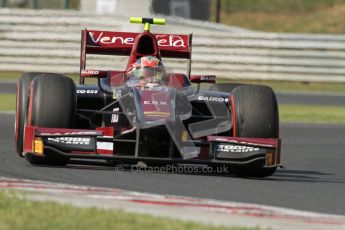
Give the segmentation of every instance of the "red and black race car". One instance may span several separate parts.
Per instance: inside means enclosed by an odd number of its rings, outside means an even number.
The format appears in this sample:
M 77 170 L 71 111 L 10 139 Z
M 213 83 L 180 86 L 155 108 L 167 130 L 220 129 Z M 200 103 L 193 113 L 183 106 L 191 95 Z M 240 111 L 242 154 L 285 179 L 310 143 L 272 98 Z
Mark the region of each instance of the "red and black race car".
M 225 165 L 230 167 L 232 173 L 239 176 L 264 177 L 272 175 L 280 164 L 279 116 L 276 97 L 272 89 L 266 86 L 228 83 L 215 84 L 215 75 L 191 75 L 191 59 L 192 35 L 176 34 L 154 34 L 150 32 L 150 24 L 165 24 L 165 19 L 131 18 L 131 22 L 144 24 L 144 32 L 140 33 L 82 30 L 81 37 L 80 84 L 76 86 L 73 80 L 63 75 L 52 73 L 25 73 L 18 82 L 15 127 L 15 136 L 17 152 L 21 157 L 25 157 L 30 163 L 40 165 L 65 165 L 72 159 L 78 158 L 91 159 L 102 159 L 115 164 L 136 164 L 140 162 L 147 164 L 189 164 L 214 166 Z M 86 69 L 86 54 L 120 55 L 129 56 L 126 71 L 108 70 Z M 162 58 L 185 59 L 189 65 L 185 73 L 173 73 L 165 68 Z M 83 82 L 88 78 L 98 78 L 98 84 L 88 86 Z M 211 88 L 204 90 L 200 83 L 211 83 Z

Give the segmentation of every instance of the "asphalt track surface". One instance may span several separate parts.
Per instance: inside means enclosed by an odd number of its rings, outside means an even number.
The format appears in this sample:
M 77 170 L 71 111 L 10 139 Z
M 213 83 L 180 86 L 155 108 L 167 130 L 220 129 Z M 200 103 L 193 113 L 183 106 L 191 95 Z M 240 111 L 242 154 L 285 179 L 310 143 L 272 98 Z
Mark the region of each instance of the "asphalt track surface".
M 281 132 L 284 169 L 279 169 L 272 177 L 265 179 L 244 179 L 232 177 L 227 174 L 213 174 L 141 172 L 120 169 L 116 170 L 100 162 L 92 165 L 88 165 L 79 161 L 75 161 L 64 167 L 39 167 L 30 165 L 26 160 L 19 158 L 15 153 L 13 137 L 13 128 L 14 116 L 10 114 L 0 114 L 0 125 L 1 129 L 0 138 L 1 149 L 0 154 L 0 176 L 48 181 L 82 185 L 109 187 L 135 191 L 177 195 L 261 204 L 334 214 L 345 214 L 345 140 L 345 126 L 331 125 L 281 124 Z
M 277 99 L 279 104 L 288 104 L 307 105 L 311 105 L 332 106 L 345 106 L 345 94 L 340 95 L 336 95 L 319 93 L 309 93 L 311 92 L 304 93 L 292 92 L 294 93 L 278 92 L 277 93 Z
M 296 92 L 292 93 L 286 92 L 278 92 L 277 95 L 278 103 L 281 104 L 299 104 L 316 105 L 339 106 L 345 106 L 345 94 L 334 95 L 330 94 L 314 93 L 300 93 Z M 0 93 L 3 94 L 15 94 L 16 92 L 16 83 L 12 82 L 0 82 Z
M 13 82 L 0 82 L 0 93 L 3 94 L 15 94 L 16 92 L 17 86 L 15 81 L 15 83 Z

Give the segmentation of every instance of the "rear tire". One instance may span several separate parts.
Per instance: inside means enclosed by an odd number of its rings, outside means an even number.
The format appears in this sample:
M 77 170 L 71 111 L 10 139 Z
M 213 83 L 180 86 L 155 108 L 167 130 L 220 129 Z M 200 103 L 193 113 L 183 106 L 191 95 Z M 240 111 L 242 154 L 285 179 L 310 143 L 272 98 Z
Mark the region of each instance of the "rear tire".
M 32 82 L 30 90 L 29 112 L 27 121 L 29 125 L 38 127 L 57 128 L 72 128 L 75 120 L 76 112 L 76 88 L 74 82 L 69 78 L 62 75 L 54 74 L 43 74 L 36 77 Z M 50 157 L 48 156 L 42 157 L 30 154 L 27 154 L 26 158 L 31 164 L 44 165 L 46 164 L 51 165 L 66 165 L 70 159 L 62 157 Z
M 16 105 L 15 124 L 15 136 L 16 148 L 17 154 L 21 157 L 23 157 L 22 153 L 23 151 L 23 144 L 24 130 L 25 120 L 27 116 L 28 103 L 29 99 L 29 94 L 30 84 L 31 82 L 34 78 L 43 73 L 31 72 L 27 72 L 29 73 L 24 73 L 20 79 L 18 80 L 17 87 Z
M 236 136 L 241 137 L 268 138 L 279 138 L 279 117 L 277 101 L 275 94 L 270 87 L 258 85 L 240 85 L 232 91 L 234 99 L 236 118 Z M 265 167 L 265 162 L 257 162 L 247 166 L 241 166 L 237 165 L 232 167 L 233 171 L 237 176 L 246 177 L 264 177 L 271 176 L 276 171 L 277 167 Z

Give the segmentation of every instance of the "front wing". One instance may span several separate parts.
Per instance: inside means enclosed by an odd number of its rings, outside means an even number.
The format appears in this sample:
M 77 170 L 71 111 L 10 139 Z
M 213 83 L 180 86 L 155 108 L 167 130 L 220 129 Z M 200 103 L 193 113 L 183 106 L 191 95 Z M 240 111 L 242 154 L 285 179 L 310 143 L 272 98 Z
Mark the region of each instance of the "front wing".
M 185 146 L 193 144 L 200 152 L 192 158 L 174 157 L 173 153 L 166 157 L 159 157 L 141 156 L 138 147 L 134 155 L 118 155 L 114 143 L 120 144 L 124 142 L 136 145 L 140 141 L 136 140 L 113 138 L 114 128 L 110 127 L 99 128 L 95 130 L 69 129 L 46 128 L 30 127 L 25 128 L 24 154 L 31 154 L 43 157 L 60 157 L 75 158 L 98 159 L 111 159 L 118 160 L 123 163 L 130 162 L 147 161 L 145 162 L 203 164 L 223 164 L 246 165 L 260 161 L 264 163 L 266 167 L 275 167 L 280 165 L 280 159 L 281 141 L 277 138 L 249 138 L 216 136 L 208 136 L 203 139 L 185 142 Z

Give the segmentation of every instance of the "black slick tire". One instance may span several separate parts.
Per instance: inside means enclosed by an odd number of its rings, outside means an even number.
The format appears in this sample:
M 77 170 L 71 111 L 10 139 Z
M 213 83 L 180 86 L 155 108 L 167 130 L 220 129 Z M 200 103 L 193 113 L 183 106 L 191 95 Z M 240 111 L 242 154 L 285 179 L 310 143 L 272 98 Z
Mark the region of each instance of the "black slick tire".
M 38 127 L 57 128 L 72 128 L 75 120 L 76 112 L 76 88 L 72 79 L 58 74 L 42 74 L 33 79 L 30 89 L 30 93 L 29 108 L 27 120 L 29 125 Z M 64 157 L 48 157 L 47 155 L 43 157 L 32 154 L 27 154 L 26 158 L 31 164 L 42 165 L 63 165 L 67 164 L 69 159 Z
M 236 137 L 243 137 L 266 138 L 279 138 L 279 117 L 277 101 L 275 94 L 271 88 L 267 86 L 255 85 L 239 85 L 233 89 L 232 93 L 233 93 L 236 117 Z M 237 176 L 244 177 L 256 177 L 258 178 L 270 176 L 276 171 L 277 167 L 265 167 L 265 162 L 257 162 L 247 166 L 237 165 L 233 167 L 233 171 Z
M 15 139 L 16 151 L 19 156 L 22 157 L 23 147 L 24 130 L 25 120 L 27 116 L 27 112 L 29 99 L 29 94 L 30 84 L 31 82 L 34 78 L 43 73 L 33 72 L 27 72 L 29 73 L 24 73 L 22 76 L 18 81 L 17 86 L 16 103 L 15 124 Z

